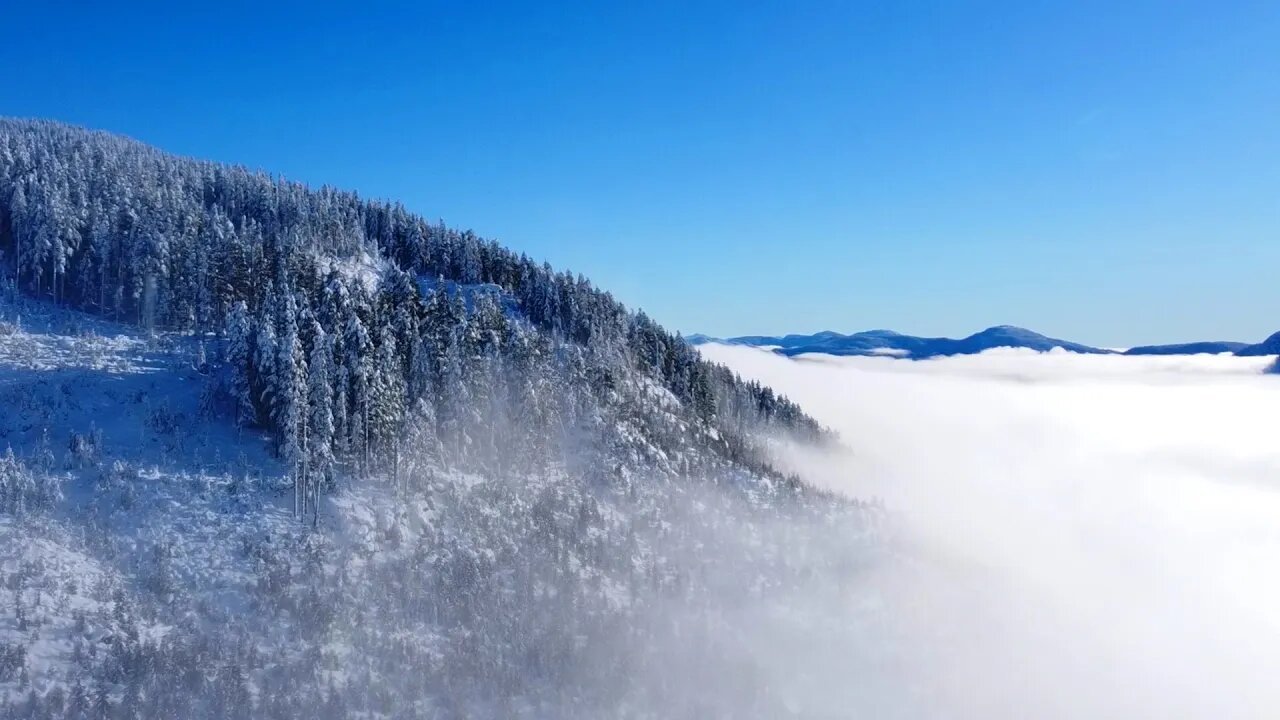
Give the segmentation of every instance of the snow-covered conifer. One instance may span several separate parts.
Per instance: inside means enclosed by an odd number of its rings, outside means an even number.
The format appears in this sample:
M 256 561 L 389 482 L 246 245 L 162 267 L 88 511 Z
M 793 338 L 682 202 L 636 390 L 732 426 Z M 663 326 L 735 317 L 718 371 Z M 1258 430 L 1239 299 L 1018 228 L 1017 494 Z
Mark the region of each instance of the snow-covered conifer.
M 250 375 L 252 356 L 252 327 L 246 303 L 238 300 L 228 314 L 225 324 L 225 359 L 234 419 L 236 423 L 242 426 L 252 424 L 256 417 L 250 383 Z

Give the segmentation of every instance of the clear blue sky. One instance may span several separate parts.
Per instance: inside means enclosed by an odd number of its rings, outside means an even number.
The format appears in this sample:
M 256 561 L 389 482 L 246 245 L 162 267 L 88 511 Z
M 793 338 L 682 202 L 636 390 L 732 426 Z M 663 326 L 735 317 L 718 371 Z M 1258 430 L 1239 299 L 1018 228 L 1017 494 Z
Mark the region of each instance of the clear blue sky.
M 0 115 L 47 117 L 128 134 L 171 151 L 270 170 L 312 184 L 327 183 L 386 198 L 579 272 L 675 329 L 723 335 L 885 327 L 921 334 L 963 334 L 995 323 L 1017 324 L 1085 342 L 1112 345 L 1191 339 L 1259 339 L 1280 327 L 1280 4 L 1130 2 L 878 3 L 435 3 L 407 4 L 131 3 L 132 8 L 8 0 L 0 13 Z

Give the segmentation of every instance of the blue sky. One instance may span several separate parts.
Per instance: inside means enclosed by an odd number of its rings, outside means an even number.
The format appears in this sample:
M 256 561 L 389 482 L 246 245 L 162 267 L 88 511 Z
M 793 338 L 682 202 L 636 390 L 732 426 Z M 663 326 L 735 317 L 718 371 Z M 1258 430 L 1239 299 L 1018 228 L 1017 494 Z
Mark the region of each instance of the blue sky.
M 992 324 L 1015 324 L 1103 346 L 1197 339 L 1257 340 L 1280 328 L 1280 5 L 1273 3 L 1064 2 L 954 3 L 639 3 L 172 3 L 132 3 L 128 10 L 51 2 L 8 2 L 0 51 L 0 115 L 48 117 L 127 134 L 171 151 L 270 170 L 312 184 L 326 183 L 402 201 L 413 210 L 480 233 L 587 276 L 674 329 L 724 335 L 886 327 L 919 334 L 965 334 Z

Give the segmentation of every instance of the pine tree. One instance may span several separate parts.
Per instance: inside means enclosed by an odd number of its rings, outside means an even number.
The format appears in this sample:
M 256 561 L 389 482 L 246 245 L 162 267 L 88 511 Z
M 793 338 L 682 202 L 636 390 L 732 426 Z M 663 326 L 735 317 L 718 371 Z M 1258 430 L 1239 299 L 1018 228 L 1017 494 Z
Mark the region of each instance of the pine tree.
M 380 335 L 370 390 L 369 430 L 376 449 L 389 454 L 393 470 L 398 472 L 400 450 L 398 436 L 403 420 L 406 398 L 403 370 L 393 330 L 388 326 L 384 326 Z
M 239 300 L 228 314 L 225 325 L 226 350 L 225 355 L 235 422 L 239 425 L 244 426 L 252 424 L 255 418 L 255 413 L 250 384 L 250 369 L 252 354 L 252 328 L 246 303 Z
M 330 353 L 332 361 L 333 400 L 332 404 L 333 430 L 332 448 L 335 458 L 346 458 L 349 453 L 349 426 L 348 421 L 350 401 L 350 356 L 346 348 L 346 334 L 350 311 L 350 297 L 340 274 L 330 268 L 324 287 L 319 316 L 322 326 L 329 329 Z
M 344 328 L 344 353 L 343 364 L 347 374 L 350 412 L 348 416 L 348 446 L 358 458 L 361 470 L 367 470 L 370 458 L 370 420 L 371 386 L 373 370 L 372 346 L 367 329 L 353 307 L 348 307 Z
M 12 255 L 13 259 L 12 263 L 14 272 L 14 287 L 20 287 L 22 274 L 24 254 L 26 250 L 24 239 L 27 229 L 29 207 L 26 190 L 26 182 L 16 182 L 11 193 L 9 208 L 9 221 L 11 228 L 11 234 L 14 246 Z
M 421 342 L 418 316 L 420 301 L 417 288 L 409 273 L 395 269 L 388 269 L 383 278 L 381 317 L 385 318 L 396 340 L 397 352 L 401 365 L 401 374 L 408 376 L 412 367 Z
M 333 372 L 332 361 L 332 342 L 318 321 L 312 319 L 312 346 L 308 366 L 308 391 L 309 425 L 308 444 L 311 472 L 314 479 L 311 484 L 313 518 L 318 515 L 318 495 L 321 484 L 326 477 L 334 459 L 332 448 L 334 432 L 333 412 L 334 398 L 331 385 Z
M 308 440 L 307 431 L 307 400 L 308 388 L 306 356 L 298 334 L 296 301 L 290 292 L 285 297 L 279 331 L 276 372 L 273 378 L 273 420 L 278 434 L 280 455 L 295 476 L 295 510 L 301 513 L 302 499 L 306 493 Z
M 262 310 L 255 320 L 254 345 L 255 356 L 253 378 L 256 386 L 254 390 L 258 402 L 257 406 L 263 410 L 259 415 L 260 420 L 264 419 L 269 423 L 275 423 L 275 414 L 273 409 L 276 405 L 278 346 L 276 325 L 279 314 L 276 310 L 281 301 L 277 288 L 272 284 L 266 291 Z
M 440 279 L 427 302 L 424 312 L 424 350 L 429 358 L 431 393 L 434 399 L 439 435 L 449 452 L 449 458 L 455 461 L 461 458 L 465 443 L 464 414 L 468 392 L 464 384 L 464 361 L 460 336 L 464 334 L 465 312 L 459 293 L 450 294 L 445 289 L 444 280 Z
M 424 398 L 416 401 L 408 412 L 404 434 L 404 446 L 406 450 L 406 477 L 413 477 L 432 472 L 440 465 L 442 453 L 439 440 L 434 406 Z

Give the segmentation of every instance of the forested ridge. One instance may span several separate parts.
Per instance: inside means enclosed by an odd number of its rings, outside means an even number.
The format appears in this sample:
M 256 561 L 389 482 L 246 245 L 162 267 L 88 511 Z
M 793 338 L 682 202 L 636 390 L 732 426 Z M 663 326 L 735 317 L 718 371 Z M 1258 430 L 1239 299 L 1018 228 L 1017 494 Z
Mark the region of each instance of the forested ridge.
M 767 461 L 751 450 L 751 434 L 767 429 L 815 439 L 822 431 L 792 403 L 699 358 L 694 350 L 641 312 L 633 313 L 581 276 L 557 271 L 468 232 L 428 222 L 397 204 L 373 201 L 326 186 L 316 190 L 242 168 L 175 157 L 122 137 L 44 121 L 2 120 L 0 124 L 0 249 L 11 262 L 13 284 L 24 294 L 150 328 L 225 336 L 226 397 L 238 422 L 273 430 L 284 458 L 322 476 L 336 458 L 366 470 L 370 462 L 395 462 L 408 419 L 429 423 L 443 451 L 492 459 L 492 438 L 460 437 L 461 415 L 499 408 L 505 418 L 520 417 L 507 442 L 524 445 L 549 436 L 546 420 L 576 416 L 543 406 L 551 396 L 570 401 L 563 391 L 608 394 L 623 372 L 636 368 L 679 400 L 685 421 L 715 432 L 714 448 L 725 457 L 766 471 Z M 472 417 L 471 429 L 497 424 L 494 417 Z

